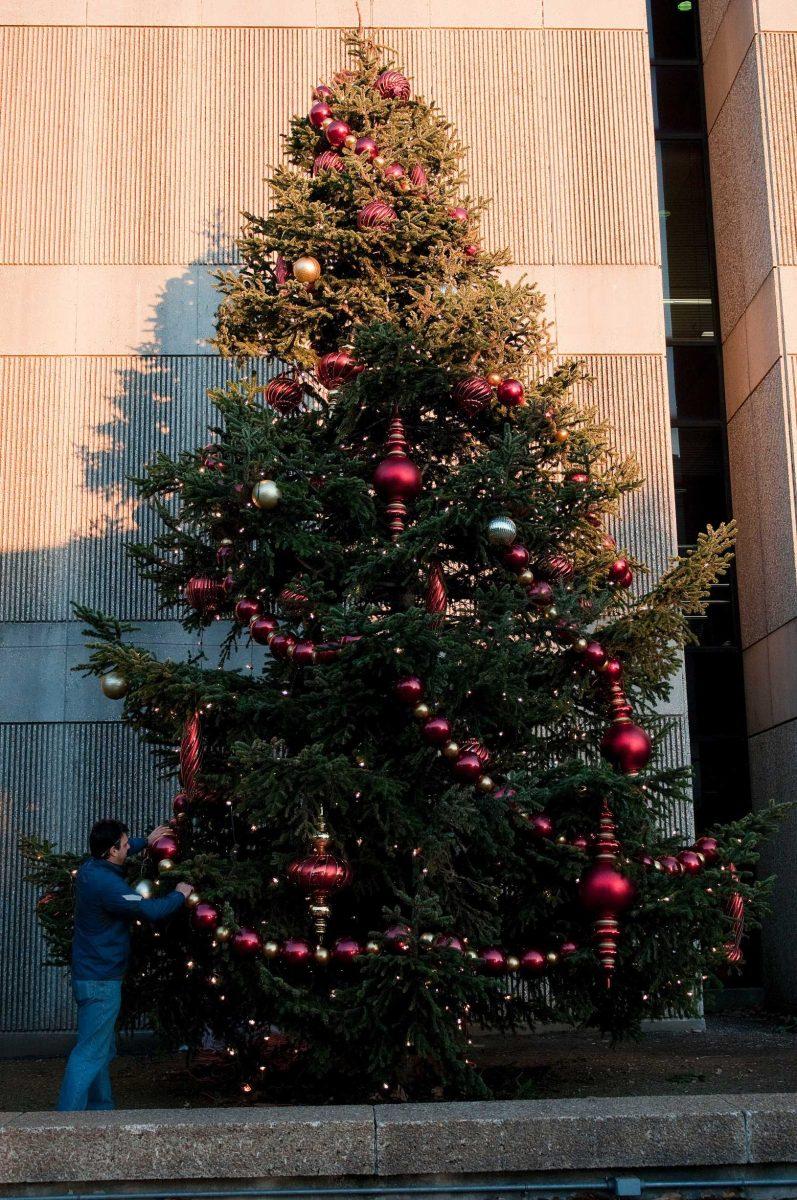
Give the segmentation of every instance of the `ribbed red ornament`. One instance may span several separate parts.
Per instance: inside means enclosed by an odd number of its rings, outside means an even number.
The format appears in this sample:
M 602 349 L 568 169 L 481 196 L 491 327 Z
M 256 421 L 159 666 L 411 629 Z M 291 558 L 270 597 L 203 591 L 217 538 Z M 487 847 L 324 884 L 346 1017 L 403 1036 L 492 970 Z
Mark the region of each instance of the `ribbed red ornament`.
M 439 562 L 433 561 L 430 567 L 426 596 L 426 609 L 428 613 L 437 614 L 442 620 L 447 610 L 448 600 L 444 574 Z
M 582 877 L 579 887 L 579 895 L 581 902 L 588 911 L 595 913 L 593 938 L 604 973 L 607 987 L 611 985 L 612 974 L 616 966 L 617 948 L 620 934 L 619 915 L 632 904 L 636 893 L 633 883 L 618 871 L 615 864 L 619 848 L 613 817 L 608 803 L 604 801 L 600 816 L 598 836 L 595 845 L 595 863 Z
M 743 896 L 736 891 L 728 897 L 723 906 L 725 914 L 729 917 L 732 923 L 732 934 L 724 947 L 727 961 L 733 964 L 741 962 L 743 957 L 741 946 L 744 930 L 745 904 Z M 728 868 L 734 879 L 738 878 L 734 863 L 729 863 Z
M 388 455 L 377 467 L 373 476 L 373 483 L 378 495 L 387 501 L 387 512 L 392 541 L 396 541 L 403 530 L 407 512 L 407 502 L 417 496 L 421 489 L 422 483 L 421 471 L 407 456 L 407 444 L 402 421 L 395 411 L 390 423 L 386 446 Z
M 203 754 L 203 747 L 199 712 L 194 712 L 185 722 L 181 739 L 179 754 L 179 765 L 182 788 L 189 798 L 193 799 L 197 795 L 198 780 Z
M 478 759 L 482 767 L 486 767 L 490 760 L 490 751 L 475 738 L 469 738 L 463 742 L 461 748 L 463 753 L 474 754 Z
M 397 214 L 393 207 L 381 200 L 373 200 L 364 206 L 357 214 L 357 225 L 362 230 L 373 228 L 387 229 L 396 220 Z
M 574 570 L 573 561 L 561 554 L 551 554 L 535 563 L 535 571 L 544 578 L 550 580 L 562 580 L 572 577 Z
M 280 591 L 277 600 L 284 613 L 293 617 L 297 617 L 303 614 L 307 608 L 309 603 L 309 598 L 304 592 L 299 590 L 294 586 L 287 586 Z
M 472 376 L 461 380 L 455 385 L 452 391 L 452 397 L 457 408 L 467 416 L 474 416 L 489 408 L 493 394 L 493 389 L 487 380 L 480 376 Z
M 315 177 L 323 170 L 333 170 L 339 172 L 344 169 L 344 160 L 340 155 L 331 150 L 325 150 L 316 156 L 312 165 L 312 176 Z
M 364 364 L 360 363 L 348 350 L 344 349 L 328 353 L 318 358 L 316 364 L 316 376 L 325 388 L 332 390 L 349 381 L 364 370 Z
M 417 188 L 422 189 L 428 187 L 428 177 L 423 167 L 419 164 L 414 164 L 410 171 L 409 178 L 412 185 Z
M 289 271 L 287 263 L 282 254 L 278 254 L 275 262 L 274 271 L 275 280 L 280 288 L 286 283 L 289 277 Z
M 185 587 L 185 599 L 191 608 L 203 615 L 210 615 L 217 609 L 223 598 L 223 591 L 220 583 L 212 578 L 204 576 L 194 576 L 189 579 Z
M 381 73 L 376 80 L 374 86 L 381 96 L 387 99 L 393 99 L 407 101 L 411 93 L 410 83 L 404 75 L 397 71 L 388 69 Z
M 347 861 L 329 851 L 329 837 L 321 817 L 317 832 L 313 838 L 313 849 L 311 854 L 290 864 L 287 869 L 287 878 L 301 887 L 307 898 L 319 941 L 323 939 L 330 911 L 327 902 L 328 896 L 351 882 L 351 869 Z
M 282 415 L 287 415 L 296 411 L 302 403 L 303 394 L 302 386 L 296 378 L 286 373 L 281 373 L 269 381 L 264 390 L 264 397 L 266 404 Z

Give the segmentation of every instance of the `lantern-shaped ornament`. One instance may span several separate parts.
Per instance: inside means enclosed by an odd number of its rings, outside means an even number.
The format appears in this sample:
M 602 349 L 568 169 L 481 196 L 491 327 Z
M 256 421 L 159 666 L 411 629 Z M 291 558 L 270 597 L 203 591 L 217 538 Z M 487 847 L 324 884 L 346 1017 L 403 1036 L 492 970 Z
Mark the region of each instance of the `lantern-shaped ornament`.
M 421 471 L 407 456 L 407 445 L 402 421 L 395 412 L 390 424 L 387 445 L 387 456 L 376 468 L 373 478 L 374 487 L 378 495 L 387 502 L 387 512 L 392 541 L 396 541 L 403 530 L 407 511 L 407 503 L 420 493 L 422 482 Z
M 612 974 L 615 968 L 617 949 L 620 934 L 619 915 L 632 904 L 636 893 L 633 883 L 616 868 L 616 859 L 619 848 L 612 814 L 608 804 L 604 801 L 600 819 L 594 865 L 585 872 L 579 884 L 579 897 L 584 907 L 594 913 L 593 938 L 605 976 L 607 988 L 611 985 Z
M 330 852 L 329 847 L 330 837 L 321 814 L 316 833 L 313 838 L 313 851 L 307 857 L 293 861 L 287 869 L 287 878 L 301 887 L 307 898 L 310 912 L 319 942 L 323 941 L 330 912 L 328 900 L 332 893 L 348 885 L 351 879 L 351 869 L 346 860 Z

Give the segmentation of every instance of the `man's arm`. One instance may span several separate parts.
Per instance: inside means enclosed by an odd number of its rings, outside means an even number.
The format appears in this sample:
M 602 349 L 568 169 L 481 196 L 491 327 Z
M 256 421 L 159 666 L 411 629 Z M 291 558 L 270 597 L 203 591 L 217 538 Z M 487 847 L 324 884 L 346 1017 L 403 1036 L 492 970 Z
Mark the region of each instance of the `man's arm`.
M 133 855 L 137 854 L 144 850 L 147 845 L 152 844 L 161 836 L 171 834 L 171 828 L 164 824 L 157 827 L 146 837 L 139 837 L 129 838 L 128 847 L 128 854 Z
M 128 849 L 128 855 L 135 855 L 141 853 L 147 845 L 147 838 L 143 837 L 135 837 L 129 838 Z
M 132 919 L 138 918 L 153 922 L 163 920 L 181 908 L 186 903 L 186 897 L 180 892 L 176 890 L 161 899 L 145 899 L 133 890 L 131 885 L 118 876 L 109 874 L 108 879 L 103 881 L 102 904 L 107 912 Z

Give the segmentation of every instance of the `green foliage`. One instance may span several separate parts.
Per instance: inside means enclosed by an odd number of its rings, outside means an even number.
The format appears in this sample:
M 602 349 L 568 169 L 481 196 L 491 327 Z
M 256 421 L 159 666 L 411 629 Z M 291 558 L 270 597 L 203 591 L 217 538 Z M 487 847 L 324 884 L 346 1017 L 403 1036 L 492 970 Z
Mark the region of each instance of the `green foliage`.
M 238 958 L 229 942 L 198 934 L 183 915 L 163 930 L 137 928 L 125 1013 L 149 1020 L 172 1045 L 200 1046 L 209 1029 L 230 1048 L 230 1067 L 262 1096 L 342 1099 L 485 1095 L 484 1085 L 468 1061 L 468 1032 L 480 1022 L 507 1029 L 553 1019 L 632 1033 L 644 1018 L 694 1011 L 705 980 L 723 968 L 729 895 L 743 893 L 751 925 L 760 914 L 768 883 L 753 879 L 758 845 L 778 815 L 754 816 L 720 831 L 720 860 L 697 875 L 674 878 L 641 866 L 641 851 L 657 857 L 684 846 L 684 836 L 664 833 L 688 802 L 689 776 L 666 759 L 667 726 L 655 713 L 710 588 L 727 567 L 733 530 L 710 531 L 641 596 L 608 583 L 607 569 L 618 554 L 600 524 L 640 482 L 635 464 L 616 455 L 607 426 L 571 397 L 583 367 L 553 362 L 541 297 L 530 284 L 502 282 L 503 252 L 473 254 L 482 204 L 465 196 L 459 143 L 441 113 L 419 96 L 405 103 L 382 98 L 372 84 L 389 59 L 383 51 L 353 36 L 354 72 L 334 82 L 331 108 L 404 167 L 423 166 L 429 186 L 395 190 L 371 163 L 344 148 L 342 171 L 310 169 L 324 141 L 302 116 L 291 123 L 287 164 L 273 172 L 271 213 L 247 218 L 240 271 L 222 273 L 217 345 L 228 355 L 281 358 L 304 384 L 306 404 L 287 419 L 268 407 L 254 378 L 211 393 L 218 414 L 212 447 L 154 459 L 136 483 L 161 520 L 155 540 L 132 546 L 132 562 L 188 629 L 200 630 L 210 618 L 185 609 L 183 592 L 189 576 L 224 577 L 216 552 L 227 542 L 234 595 L 220 612 L 228 625 L 217 670 L 201 651 L 177 662 L 135 646 L 133 626 L 78 606 L 88 639 L 87 674 L 119 670 L 129 684 L 122 713 L 173 777 L 184 720 L 199 711 L 204 748 L 200 791 L 181 830 L 181 867 L 229 930 L 251 926 L 269 940 L 312 936 L 305 899 L 286 879 L 286 865 L 306 852 L 322 808 L 333 844 L 352 864 L 352 885 L 333 897 L 328 944 L 344 934 L 378 942 L 391 922 L 410 928 L 408 953 L 364 955 L 355 963 L 292 968 L 276 957 Z M 594 832 L 605 800 L 614 812 L 625 870 L 638 888 L 638 902 L 623 920 L 615 982 L 608 992 L 591 943 L 592 923 L 577 900 L 577 882 L 589 862 L 581 840 Z M 654 737 L 657 753 L 642 777 L 616 773 L 595 752 L 609 720 L 606 686 L 582 662 L 575 639 L 582 631 L 622 660 L 628 697 Z M 493 754 L 489 771 L 508 792 L 461 785 L 393 693 L 397 679 L 413 672 L 424 678 L 428 700 L 450 719 L 456 740 L 475 739 Z M 237 597 L 258 597 L 294 636 L 320 643 L 358 637 L 326 664 L 304 667 L 254 648 L 252 671 L 240 663 L 247 633 L 231 615 Z M 423 467 L 423 487 L 395 543 L 371 483 L 395 411 L 401 416 L 413 459 Z M 537 948 L 552 955 L 568 940 L 581 948 L 520 987 L 482 973 L 467 954 L 427 948 L 423 934 L 458 934 L 471 947 Z M 29 844 L 30 880 L 59 895 L 39 908 L 55 962 L 67 960 L 72 857 Z M 486 536 L 496 515 L 512 515 L 536 574 L 551 576 L 554 603 L 537 607 Z M 463 377 L 491 372 L 523 381 L 526 404 L 467 416 L 452 404 L 452 386 Z M 367 369 L 334 391 L 324 389 L 313 371 L 317 356 L 348 346 Z M 275 261 L 310 253 L 324 268 L 315 288 L 278 278 Z M 358 229 L 355 213 L 375 196 L 389 200 L 398 215 L 390 229 Z M 442 567 L 449 600 L 445 621 L 425 609 L 432 564 Z M 283 497 L 275 509 L 263 512 L 248 499 L 261 478 L 276 479 Z M 562 840 L 535 838 L 523 816 L 545 810 Z M 290 1039 L 290 1071 L 273 1068 L 273 1029 Z M 449 214 L 458 203 L 471 213 L 467 226 Z M 549 568 L 558 557 L 573 565 L 570 576 Z

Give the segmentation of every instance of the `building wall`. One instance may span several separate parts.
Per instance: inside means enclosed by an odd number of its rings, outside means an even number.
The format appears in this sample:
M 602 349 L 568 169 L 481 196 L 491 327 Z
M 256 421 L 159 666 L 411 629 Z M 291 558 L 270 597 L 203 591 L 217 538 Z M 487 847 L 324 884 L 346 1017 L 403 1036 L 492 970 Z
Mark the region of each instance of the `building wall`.
M 730 461 L 735 512 L 739 525 L 738 566 L 752 780 L 755 805 L 792 801 L 797 790 L 797 527 L 795 523 L 797 359 L 797 128 L 793 104 L 797 88 L 797 6 L 789 0 L 712 0 L 701 4 L 705 82 L 723 343 Z M 769 985 L 774 1001 L 793 1006 L 797 992 L 797 894 L 794 887 L 794 863 L 797 856 L 797 814 L 789 815 L 764 862 L 777 876 L 773 917 L 764 933 Z
M 62 1029 L 70 1018 L 62 984 L 36 971 L 41 952 L 29 892 L 20 885 L 15 843 L 20 832 L 44 833 L 65 847 L 79 848 L 92 818 L 109 809 L 129 814 L 133 825 L 162 816 L 168 791 L 117 719 L 119 710 L 70 669 L 81 660 L 80 629 L 69 617 L 73 598 L 143 622 L 143 637 L 166 653 L 183 653 L 189 644 L 177 623 L 166 621 L 124 560 L 124 543 L 151 529 L 125 478 L 160 448 L 171 451 L 204 441 L 205 389 L 234 374 L 209 347 L 216 301 L 210 271 L 234 260 L 240 210 L 263 211 L 268 205 L 267 165 L 281 158 L 281 137 L 293 112 L 306 110 L 312 86 L 342 64 L 338 24 L 354 22 L 354 4 L 308 0 L 174 0 L 167 6 L 142 0 L 0 0 L 5 116 L 0 132 L 5 166 L 0 202 L 0 368 L 3 408 L 0 612 L 0 731 L 7 744 L 0 815 L 9 920 L 2 925 L 0 956 L 13 967 L 0 975 L 0 1011 L 6 1029 Z M 639 456 L 648 484 L 628 505 L 621 536 L 659 569 L 675 545 L 654 150 L 644 0 L 494 0 L 405 0 L 401 6 L 374 0 L 363 4 L 363 17 L 399 52 L 420 92 L 439 101 L 467 143 L 474 191 L 495 198 L 483 232 L 487 244 L 510 245 L 523 271 L 546 292 L 561 355 L 584 355 L 596 379 L 590 396 L 614 422 L 619 448 Z M 670 710 L 679 720 L 668 753 L 685 759 L 682 683 L 677 679 Z M 681 811 L 673 819 L 687 833 L 691 814 Z

